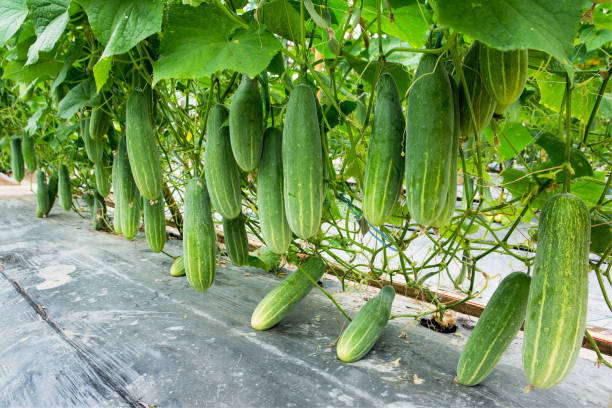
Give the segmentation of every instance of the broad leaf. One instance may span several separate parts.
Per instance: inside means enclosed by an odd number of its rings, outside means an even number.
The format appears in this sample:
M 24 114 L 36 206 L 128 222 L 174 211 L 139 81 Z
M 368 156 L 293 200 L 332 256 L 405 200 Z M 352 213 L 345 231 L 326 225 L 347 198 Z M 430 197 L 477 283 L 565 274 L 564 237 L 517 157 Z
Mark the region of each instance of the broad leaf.
M 99 92 L 106 82 L 107 82 L 112 65 L 112 57 L 103 57 L 94 65 L 93 70 L 97 91 Z
M 12 37 L 19 28 L 27 16 L 28 10 L 26 0 L 0 0 L 0 46 L 4 46 L 7 41 Z
M 47 107 L 42 107 L 33 114 L 28 120 L 27 126 L 23 129 L 27 134 L 32 135 L 34 134 L 37 128 L 37 124 L 43 114 L 47 112 Z
M 543 148 L 546 152 L 550 160 L 551 167 L 559 166 L 565 162 L 565 142 L 560 138 L 550 133 L 544 133 L 536 138 L 536 144 Z M 584 153 L 577 149 L 572 147 L 570 151 L 570 164 L 574 172 L 571 178 L 575 178 L 587 176 L 593 176 L 593 170 L 589 162 Z
M 502 50 L 523 49 L 531 48 L 547 52 L 563 64 L 570 77 L 573 75 L 573 66 L 570 60 L 573 50 L 573 43 L 581 15 L 582 2 L 573 0 L 439 0 L 436 7 L 440 23 L 451 27 L 494 48 Z
M 29 48 L 26 66 L 37 62 L 39 58 L 39 53 L 51 51 L 64 31 L 69 18 L 69 8 L 71 0 L 27 0 L 27 2 L 37 39 Z
M 534 140 L 530 132 L 523 126 L 519 123 L 508 123 L 502 128 L 498 129 L 497 135 L 499 142 L 498 152 L 500 161 L 507 160 L 514 157 L 525 147 Z M 483 132 L 484 135 L 491 144 L 494 144 L 494 136 L 489 126 Z
M 24 60 L 9 60 L 5 67 L 2 78 L 10 79 L 17 82 L 30 84 L 33 80 L 42 80 L 54 77 L 60 70 L 62 66 L 62 62 L 52 59 L 41 59 L 35 64 L 24 66 Z
M 79 58 L 84 51 L 82 41 L 78 40 L 73 43 L 64 56 L 64 63 L 60 71 L 51 85 L 51 91 L 55 90 L 58 86 L 62 84 L 66 78 L 69 70 L 72 66 L 75 61 Z
M 402 64 L 390 62 L 382 63 L 378 61 L 368 61 L 349 55 L 344 56 L 351 66 L 361 78 L 371 84 L 374 89 L 378 80 L 379 75 L 385 72 L 389 72 L 394 78 L 397 85 L 400 98 L 403 99 L 410 85 L 411 75 Z
M 267 247 L 263 246 L 250 253 L 247 260 L 247 265 L 263 269 L 267 271 L 278 266 L 281 261 L 281 256 L 271 251 Z
M 427 20 L 430 16 L 426 8 L 416 0 L 390 0 L 389 3 L 393 13 L 393 20 L 391 20 L 388 10 L 384 10 L 381 16 L 381 28 L 386 33 L 407 42 L 413 47 L 419 48 L 424 45 L 429 24 Z M 378 0 L 366 0 L 361 14 L 364 19 L 369 20 L 376 18 L 376 11 Z
M 300 35 L 301 20 L 299 12 L 292 6 L 288 0 L 274 0 L 269 2 L 265 2 L 263 6 L 258 9 L 258 19 L 264 24 L 274 33 L 294 42 L 299 41 Z
M 88 106 L 92 106 L 97 99 L 97 92 L 94 79 L 90 77 L 89 79 L 80 83 L 71 89 L 61 101 L 58 107 L 58 115 L 62 118 L 67 119 L 71 117 L 83 107 Z

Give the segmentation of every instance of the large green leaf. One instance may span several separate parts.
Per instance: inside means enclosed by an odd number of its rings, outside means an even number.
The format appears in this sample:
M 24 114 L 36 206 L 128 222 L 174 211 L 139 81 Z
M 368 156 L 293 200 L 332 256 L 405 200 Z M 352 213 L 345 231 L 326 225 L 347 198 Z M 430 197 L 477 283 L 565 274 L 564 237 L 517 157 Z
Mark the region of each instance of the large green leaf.
M 60 102 L 58 108 L 58 115 L 62 118 L 67 119 L 71 117 L 83 107 L 88 106 L 93 106 L 98 97 L 96 88 L 95 81 L 91 76 L 89 79 L 80 83 L 71 89 Z
M 258 15 L 259 21 L 263 22 L 272 32 L 294 42 L 299 41 L 300 35 L 301 20 L 299 12 L 290 4 L 288 0 L 274 0 L 269 2 L 265 2 L 258 10 Z
M 499 145 L 498 150 L 499 156 L 499 160 L 507 160 L 513 158 L 526 146 L 534 140 L 530 132 L 520 123 L 507 123 L 504 127 L 499 129 L 498 133 Z M 494 134 L 488 126 L 483 133 L 489 142 L 493 144 L 494 140 Z
M 521 49 L 531 48 L 547 52 L 562 63 L 569 75 L 573 76 L 573 66 L 570 60 L 573 49 L 573 43 L 580 19 L 583 2 L 574 0 L 439 0 L 436 7 L 440 23 L 451 27 L 494 48 L 502 50 Z
M 0 46 L 4 46 L 7 41 L 12 37 L 19 28 L 27 16 L 28 10 L 26 0 L 0 0 Z
M 400 96 L 403 99 L 410 85 L 411 75 L 402 64 L 390 62 L 369 61 L 358 58 L 351 55 L 345 55 L 346 60 L 360 77 L 362 79 L 371 84 L 374 89 L 380 75 L 384 72 L 389 72 L 394 78 L 397 85 Z
M 551 165 L 546 167 L 554 167 L 562 165 L 565 160 L 565 141 L 558 137 L 550 133 L 544 133 L 539 135 L 535 143 L 544 149 L 548 156 L 550 163 L 546 163 L 546 165 L 550 164 Z M 574 172 L 571 178 L 577 178 L 587 176 L 593 176 L 593 170 L 587 158 L 583 152 L 577 149 L 572 147 L 570 151 L 570 164 Z
M 154 66 L 154 83 L 166 78 L 197 78 L 210 75 L 217 71 L 227 69 L 245 73 L 252 77 L 263 71 L 281 46 L 280 42 L 265 28 L 256 23 L 245 29 L 236 21 L 230 18 L 216 5 L 205 3 L 196 8 L 180 5 L 173 6 L 169 11 L 168 26 L 161 45 L 161 54 Z
M 38 61 L 40 52 L 46 52 L 51 51 L 64 31 L 69 19 L 69 8 L 71 0 L 27 0 L 27 4 L 30 11 L 30 16 L 33 23 L 37 39 L 29 48 L 26 65 L 34 64 Z
M 430 16 L 426 8 L 418 0 L 390 0 L 389 3 L 391 7 L 393 15 L 393 20 L 390 18 L 388 10 L 384 10 L 381 16 L 381 28 L 386 33 L 407 42 L 413 47 L 419 48 L 424 45 L 429 24 L 427 20 Z M 379 0 L 365 0 L 362 12 L 362 17 L 367 20 L 376 19 L 376 8 Z
M 42 58 L 37 63 L 30 65 L 24 65 L 25 60 L 10 60 L 4 67 L 3 78 L 9 79 L 17 82 L 29 84 L 36 79 L 43 80 L 54 77 L 60 70 L 62 66 L 62 62 L 54 59 Z

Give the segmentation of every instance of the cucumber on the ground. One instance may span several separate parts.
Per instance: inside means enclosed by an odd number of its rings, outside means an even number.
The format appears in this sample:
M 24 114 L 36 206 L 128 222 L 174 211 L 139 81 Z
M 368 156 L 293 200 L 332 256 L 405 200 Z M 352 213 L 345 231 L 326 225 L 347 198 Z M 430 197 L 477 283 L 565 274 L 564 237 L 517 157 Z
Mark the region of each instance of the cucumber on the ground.
M 108 129 L 111 122 L 109 115 L 105 112 L 103 104 L 100 104 L 99 106 L 92 110 L 90 119 L 89 124 L 89 135 L 91 139 L 98 140 L 102 140 Z
M 32 137 L 28 134 L 24 134 L 22 141 L 22 151 L 25 163 L 26 168 L 32 173 L 36 172 L 37 166 L 37 160 L 35 152 L 34 141 Z
M 239 216 L 233 219 L 229 219 L 223 218 L 222 222 L 224 235 L 224 241 L 228 255 L 232 263 L 237 266 L 241 266 L 246 264 L 249 253 L 248 243 L 248 239 L 245 224 L 245 216 L 241 213 Z
M 378 295 L 368 301 L 361 309 L 341 335 L 337 345 L 337 355 L 339 359 L 345 362 L 353 362 L 358 360 L 367 354 L 374 345 L 381 334 L 388 321 L 391 312 L 391 308 L 395 295 L 395 291 L 392 285 L 384 287 Z
M 22 141 L 20 137 L 11 137 L 10 143 L 11 151 L 11 165 L 13 174 L 13 178 L 19 182 L 23 179 L 25 175 L 25 171 L 24 158 L 22 150 Z
M 146 98 L 146 94 L 138 90 L 133 90 L 128 97 L 126 108 L 126 140 L 130 164 L 134 180 L 142 196 L 150 200 L 156 200 L 162 191 L 162 176 L 161 167 L 158 155 L 156 140 L 152 126 L 149 108 L 150 103 Z
M 122 234 L 121 219 L 121 198 L 119 184 L 119 164 L 120 160 L 118 158 L 119 154 L 115 153 L 113 157 L 112 174 L 112 183 L 114 203 L 113 224 L 113 229 L 116 234 Z
M 365 171 L 363 191 L 363 211 L 366 218 L 371 224 L 378 226 L 382 224 L 392 215 L 397 203 L 402 188 L 404 171 L 404 160 L 402 146 L 404 136 L 405 124 L 401 103 L 396 84 L 391 74 L 383 73 L 379 78 L 376 91 L 376 104 L 374 110 L 374 116 Z
M 313 281 L 316 282 L 322 277 L 325 271 L 325 265 L 319 257 L 311 256 L 292 274 L 268 293 L 257 306 L 251 317 L 251 326 L 256 330 L 266 330 L 272 327 L 278 323 L 291 311 L 293 307 L 307 295 L 314 286 Z
M 229 128 L 222 125 L 228 115 L 227 109 L 218 103 L 210 109 L 207 124 L 207 138 L 205 156 L 205 168 L 206 180 L 213 207 L 224 217 L 230 219 L 236 218 L 241 212 L 240 172 L 232 152 L 230 139 Z
M 50 174 L 48 182 L 49 204 L 49 211 L 52 209 L 58 195 L 59 181 L 58 171 L 54 171 L 54 172 Z
M 93 194 L 94 202 L 92 214 L 92 219 L 93 225 L 95 230 L 101 230 L 105 229 L 106 225 L 106 203 L 104 197 L 96 189 Z
M 319 229 L 325 194 L 323 183 L 323 161 L 320 129 L 317 117 L 316 103 L 314 94 L 311 88 L 305 84 L 298 84 L 291 93 L 286 110 L 282 141 L 283 191 L 287 221 L 292 231 L 300 238 L 307 239 L 315 235 Z
M 120 197 L 119 201 L 121 229 L 123 235 L 128 239 L 133 239 L 138 230 L 140 218 L 140 196 L 136 185 L 132 175 L 127 149 L 125 135 L 120 141 L 117 154 L 115 158 L 118 162 L 118 176 L 117 181 L 118 193 Z
M 216 233 L 212 217 L 212 212 L 207 187 L 203 180 L 196 177 L 188 182 L 185 195 L 185 208 L 183 230 L 183 250 L 185 271 L 191 285 L 196 290 L 202 292 L 208 289 L 214 281 L 216 268 Z
M 263 125 L 264 127 L 262 100 L 259 91 L 258 83 L 256 79 L 250 79 L 247 75 L 243 75 L 241 83 L 236 92 L 233 96 L 229 114 L 229 120 L 231 147 L 236 162 L 240 169 L 246 172 L 250 172 L 258 166 L 262 152 L 263 138 Z
M 523 367 L 529 381 L 538 388 L 549 388 L 562 381 L 574 366 L 581 347 L 585 329 L 588 295 L 590 222 L 589 211 L 581 198 L 569 193 L 553 195 L 542 207 L 539 223 L 538 240 L 527 310 L 523 351 Z
M 95 167 L 94 171 L 95 175 L 97 191 L 104 197 L 108 196 L 110 192 L 110 187 L 111 189 L 107 167 L 105 159 L 100 161 L 101 162 L 95 163 Z
M 489 301 L 475 328 L 469 338 L 463 350 L 457 366 L 457 381 L 463 385 L 470 386 L 480 383 L 493 369 L 505 351 L 517 334 L 525 318 L 531 278 L 523 272 L 513 272 L 503 279 Z
M 479 67 L 483 82 L 487 91 L 495 100 L 497 105 L 495 109 L 496 113 L 503 113 L 504 110 L 518 99 L 524 90 L 528 75 L 528 50 L 517 50 L 501 51 L 480 43 L 479 58 Z
M 146 238 L 149 246 L 153 252 L 157 253 L 162 251 L 166 241 L 166 231 L 165 204 L 163 194 L 161 193 L 157 200 L 152 201 L 144 198 L 143 202 L 144 210 L 144 225 Z
M 450 174 L 450 166 L 454 134 L 454 100 L 450 80 L 443 63 L 434 54 L 426 54 L 421 57 L 415 76 L 415 80 L 408 96 L 405 151 L 405 181 L 407 206 L 412 219 L 419 224 L 428 226 L 437 220 L 444 210 L 448 198 Z
M 183 276 L 187 273 L 185 273 L 185 268 L 184 259 L 183 255 L 179 255 L 174 261 L 171 266 L 170 271 L 170 275 L 174 277 L 178 277 Z
M 36 175 L 37 181 L 37 203 L 36 216 L 40 218 L 41 217 L 46 217 L 50 209 L 49 192 L 46 180 L 46 173 L 42 170 L 38 170 Z
M 69 174 L 68 170 L 66 165 L 62 164 L 59 169 L 58 190 L 60 202 L 61 206 L 67 211 L 71 209 L 73 201 L 72 192 Z
M 460 107 L 460 120 L 461 134 L 466 138 L 475 137 L 485 128 L 491 119 L 494 113 L 496 105 L 495 99 L 488 93 L 483 83 L 479 67 L 479 42 L 475 41 L 469 49 L 462 62 L 462 68 L 467 86 L 467 89 L 461 82 L 459 87 Z M 476 129 L 474 126 L 468 103 L 468 93 L 472 104 L 476 124 Z
M 263 150 L 258 172 L 257 193 L 257 205 L 262 235 L 267 247 L 275 253 L 282 254 L 287 251 L 292 239 L 292 233 L 286 218 L 285 212 L 283 192 L 282 155 L 281 151 L 282 145 L 282 134 L 280 130 L 275 128 L 268 128 L 265 133 Z

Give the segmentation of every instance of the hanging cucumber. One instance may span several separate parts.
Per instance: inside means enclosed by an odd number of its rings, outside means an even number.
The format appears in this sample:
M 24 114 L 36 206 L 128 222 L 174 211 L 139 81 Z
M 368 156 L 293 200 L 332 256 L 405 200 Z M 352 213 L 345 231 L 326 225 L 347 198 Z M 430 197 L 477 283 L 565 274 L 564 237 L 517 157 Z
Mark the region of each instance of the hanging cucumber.
M 502 51 L 489 47 L 482 43 L 479 44 L 479 67 L 483 82 L 487 91 L 495 100 L 497 105 L 495 111 L 501 114 L 506 108 L 517 100 L 523 92 L 528 76 L 528 50 L 516 50 Z
M 58 195 L 59 181 L 58 171 L 54 171 L 49 177 L 48 183 L 49 205 L 49 213 L 51 209 L 52 209 Z
M 22 149 L 25 165 L 30 172 L 33 173 L 37 170 L 37 160 L 35 151 L 34 142 L 33 138 L 29 134 L 24 134 L 22 141 Z
M 108 169 L 106 165 L 106 160 L 102 160 L 95 164 L 95 168 L 94 170 L 96 182 L 97 191 L 104 197 L 108 196 L 110 193 L 110 188 L 111 188 L 109 180 Z
M 171 266 L 170 271 L 170 275 L 174 277 L 186 276 L 185 275 L 185 268 L 184 259 L 183 255 L 179 255 L 174 261 Z
M 226 249 L 229 257 L 232 263 L 237 266 L 241 266 L 246 264 L 249 253 L 248 248 L 248 239 L 245 224 L 245 216 L 242 214 L 231 220 L 223 218 L 222 222 Z
M 23 180 L 25 173 L 24 158 L 22 150 L 22 141 L 20 137 L 15 136 L 11 138 L 10 142 L 11 150 L 11 165 L 14 179 L 19 182 Z
M 156 253 L 161 252 L 166 242 L 166 231 L 165 204 L 163 194 L 160 194 L 157 200 L 153 201 L 146 199 L 143 200 L 144 214 L 144 221 L 145 233 L 148 244 L 152 251 Z
M 119 180 L 119 164 L 120 160 L 118 158 L 119 154 L 115 153 L 113 157 L 112 174 L 112 183 L 114 203 L 113 224 L 113 229 L 116 234 L 122 234 L 121 222 L 121 198 Z
M 238 167 L 245 172 L 253 171 L 259 164 L 262 151 L 263 141 L 263 108 L 258 83 L 256 79 L 250 79 L 247 75 L 243 75 L 241 83 L 233 97 L 229 113 L 229 127 L 232 152 Z
M 38 170 L 36 175 L 37 181 L 37 203 L 36 216 L 40 218 L 42 217 L 46 217 L 50 209 L 49 192 L 46 180 L 46 173 L 42 170 Z
M 117 154 L 115 158 L 118 162 L 118 174 L 117 183 L 119 198 L 118 203 L 120 206 L 120 212 L 121 230 L 124 236 L 128 239 L 133 239 L 137 233 L 140 219 L 140 196 L 136 185 L 132 175 L 126 143 L 125 135 L 120 141 Z

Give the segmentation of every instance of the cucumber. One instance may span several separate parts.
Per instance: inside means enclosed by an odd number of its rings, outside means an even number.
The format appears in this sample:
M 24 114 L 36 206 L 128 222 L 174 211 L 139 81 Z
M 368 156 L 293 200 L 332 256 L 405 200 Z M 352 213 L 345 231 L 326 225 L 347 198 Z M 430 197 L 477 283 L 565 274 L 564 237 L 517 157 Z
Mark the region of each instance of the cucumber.
M 90 119 L 87 115 L 81 118 L 79 123 L 80 127 L 80 134 L 85 146 L 86 152 L 88 159 L 93 163 L 97 163 L 103 160 L 104 147 L 104 142 L 99 140 L 93 140 L 89 135 L 89 123 Z
M 528 301 L 523 352 L 523 367 L 529 381 L 538 388 L 550 388 L 564 379 L 576 362 L 582 343 L 585 329 L 588 295 L 590 222 L 589 211 L 580 197 L 567 193 L 556 195 L 547 200 L 541 211 L 533 276 Z
M 457 379 L 459 383 L 468 386 L 476 385 L 486 378 L 493 369 L 505 351 L 517 334 L 525 318 L 531 278 L 523 272 L 513 272 L 504 278 L 489 301 L 474 330 L 468 340 L 463 350 L 457 366 Z
M 48 183 L 47 185 L 49 197 L 49 211 L 52 209 L 58 195 L 59 181 L 58 171 L 54 171 L 49 177 Z
M 93 196 L 94 200 L 93 201 L 92 222 L 95 230 L 104 230 L 106 227 L 106 205 L 104 197 L 95 189 Z
M 315 97 L 311 88 L 305 84 L 299 84 L 292 91 L 287 105 L 282 140 L 283 192 L 287 220 L 291 230 L 300 238 L 307 239 L 315 235 L 319 229 L 325 194 L 323 183 L 323 159 L 320 130 L 317 114 Z
M 21 138 L 15 136 L 11 138 L 10 142 L 11 152 L 11 164 L 13 175 L 13 177 L 16 181 L 21 182 L 25 175 L 25 169 L 24 158 L 22 150 L 22 142 Z
M 149 108 L 150 103 L 147 99 L 144 92 L 137 90 L 133 90 L 128 97 L 126 108 L 126 136 L 128 155 L 133 177 L 140 193 L 144 197 L 150 200 L 157 200 L 162 191 L 162 177 L 161 166 L 158 155 L 156 141 L 152 126 Z
M 151 250 L 156 253 L 161 252 L 166 242 L 166 231 L 165 204 L 163 194 L 160 195 L 157 200 L 153 201 L 146 199 L 143 200 L 144 214 L 144 223 L 146 239 Z
M 449 191 L 450 170 L 454 133 L 454 102 L 451 83 L 442 62 L 434 54 L 426 54 L 421 57 L 415 76 L 415 80 L 408 97 L 405 151 L 405 178 L 407 206 L 411 216 L 416 223 L 427 226 L 435 222 L 445 209 Z
M 95 164 L 95 168 L 94 170 L 96 182 L 97 191 L 104 197 L 108 196 L 110 193 L 110 188 L 111 188 L 109 180 L 108 170 L 106 165 L 105 160 L 101 160 L 101 161 Z
M 518 50 L 502 51 L 489 47 L 482 43 L 479 44 L 479 67 L 483 82 L 487 91 L 495 100 L 497 105 L 495 109 L 496 113 L 502 113 L 506 108 L 517 100 L 521 95 L 525 87 L 528 76 L 528 50 Z
M 463 83 L 459 88 L 460 106 L 460 120 L 461 134 L 466 138 L 478 136 L 490 121 L 495 111 L 496 104 L 494 99 L 487 91 L 481 78 L 479 56 L 479 42 L 475 41 L 470 48 L 464 57 L 462 64 L 463 71 L 467 88 L 463 87 Z M 467 99 L 469 94 L 471 100 L 477 127 L 474 127 Z
M 247 232 L 245 226 L 245 216 L 242 214 L 231 220 L 224 218 L 222 220 L 225 243 L 227 253 L 232 263 L 236 266 L 241 266 L 246 264 L 249 253 Z
M 268 128 L 265 133 L 263 150 L 258 172 L 257 197 L 257 203 L 261 232 L 266 245 L 270 250 L 281 255 L 287 251 L 292 239 L 292 233 L 286 218 L 285 211 L 283 193 L 282 154 L 282 132 L 275 128 Z
M 186 275 L 185 274 L 185 270 L 184 259 L 183 255 L 179 255 L 174 261 L 171 266 L 170 271 L 170 275 L 174 277 L 178 277 Z
M 366 218 L 373 225 L 380 226 L 392 215 L 397 203 L 402 187 L 404 172 L 404 160 L 402 149 L 405 125 L 401 104 L 396 84 L 391 74 L 383 73 L 378 80 L 372 132 L 370 138 L 369 147 L 365 171 L 363 191 L 363 211 Z
M 46 173 L 42 170 L 38 170 L 36 175 L 37 181 L 37 203 L 36 216 L 40 218 L 42 217 L 46 217 L 50 209 L 49 192 L 46 180 Z
M 72 207 L 73 202 L 71 184 L 68 170 L 65 164 L 61 164 L 59 170 L 58 191 L 59 193 L 60 203 L 64 210 L 69 211 Z
M 118 202 L 120 215 L 121 229 L 123 236 L 130 240 L 134 238 L 138 230 L 140 218 L 140 196 L 136 185 L 132 175 L 126 143 L 125 135 L 120 141 L 117 154 L 115 158 L 118 162 L 118 174 L 117 183 L 119 198 Z
M 119 165 L 118 152 L 113 156 L 112 175 L 112 183 L 114 203 L 115 204 L 113 216 L 113 229 L 116 234 L 122 234 L 121 221 L 121 210 L 120 198 L 119 177 Z
M 33 174 L 37 169 L 37 160 L 35 152 L 34 141 L 32 137 L 28 134 L 24 134 L 22 141 L 22 151 L 25 163 L 26 168 Z
M 384 287 L 378 295 L 368 301 L 361 309 L 341 335 L 337 345 L 337 355 L 339 359 L 345 362 L 353 362 L 358 360 L 367 354 L 374 345 L 380 336 L 389 319 L 391 311 L 391 307 L 395 296 L 395 291 L 393 287 L 389 285 Z
M 92 110 L 90 119 L 89 124 L 89 137 L 94 140 L 102 141 L 108 129 L 111 122 L 111 119 L 108 114 L 104 111 L 103 107 L 103 103 L 99 106 Z
M 254 330 L 266 330 L 274 326 L 282 320 L 292 309 L 297 304 L 307 295 L 314 286 L 313 281 L 316 282 L 322 277 L 325 271 L 325 265 L 319 257 L 312 256 L 299 266 L 297 270 L 269 292 L 257 306 L 251 317 L 251 325 Z
M 205 172 L 212 205 L 223 217 L 230 219 L 236 218 L 241 212 L 240 172 L 232 152 L 229 131 L 228 127 L 222 125 L 228 115 L 226 108 L 218 104 L 210 109 L 207 125 L 207 139 L 205 155 Z
M 216 268 L 216 233 L 212 217 L 212 212 L 207 187 L 203 180 L 196 177 L 189 181 L 185 195 L 185 208 L 183 230 L 183 253 L 186 274 L 192 287 L 196 290 L 202 292 L 207 290 L 214 281 Z
M 258 166 L 262 152 L 263 142 L 263 108 L 258 83 L 256 79 L 250 79 L 247 75 L 243 75 L 241 83 L 232 99 L 229 115 L 229 120 L 231 147 L 235 160 L 239 168 L 246 172 L 252 171 Z

